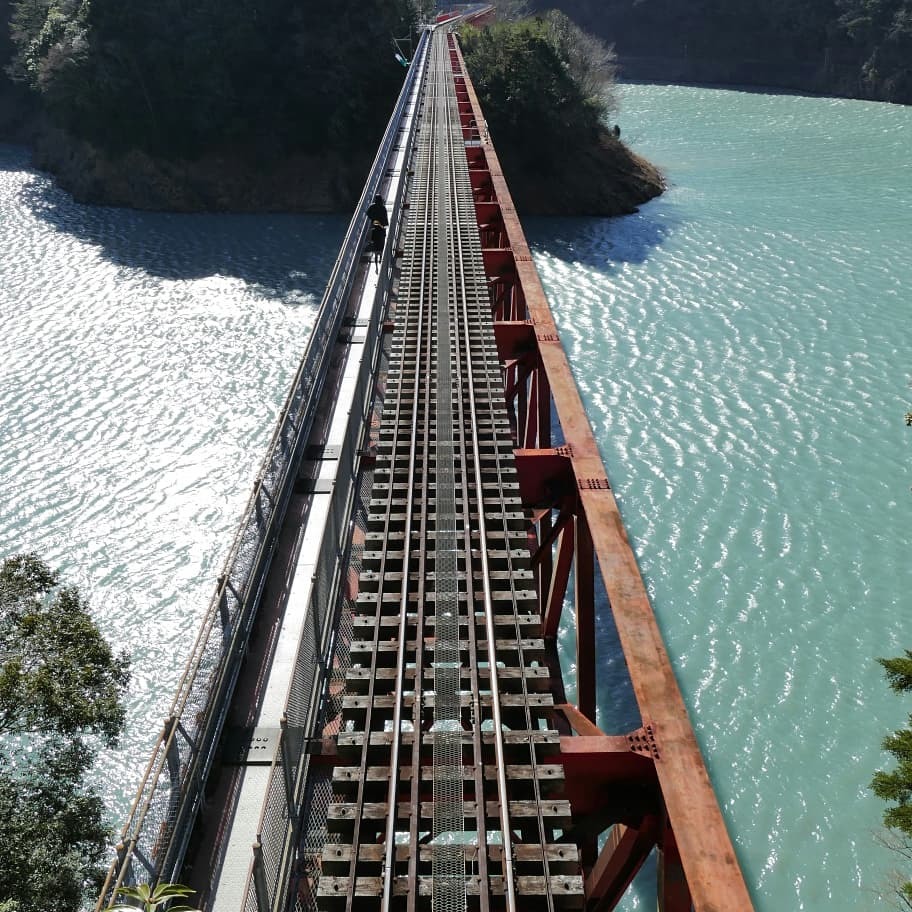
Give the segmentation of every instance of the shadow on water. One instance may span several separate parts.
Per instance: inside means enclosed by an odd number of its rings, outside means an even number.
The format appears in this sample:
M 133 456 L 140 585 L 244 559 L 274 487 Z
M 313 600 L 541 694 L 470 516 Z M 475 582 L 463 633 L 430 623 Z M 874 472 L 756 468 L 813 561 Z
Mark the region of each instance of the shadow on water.
M 305 295 L 321 297 L 348 223 L 348 217 L 340 215 L 242 214 L 179 214 L 80 204 L 43 174 L 34 171 L 18 192 L 18 203 L 35 218 L 65 234 L 91 245 L 108 262 L 168 280 L 191 280 L 215 276 L 242 279 L 264 296 L 293 302 Z M 30 170 L 26 162 L 13 159 L 13 170 Z M 7 159 L 0 168 L 11 171 Z
M 568 263 L 582 265 L 609 275 L 620 264 L 645 262 L 653 251 L 674 231 L 678 223 L 673 210 L 660 198 L 645 205 L 637 213 L 627 216 L 608 218 L 582 217 L 540 217 L 523 219 L 523 227 L 533 251 L 546 253 Z

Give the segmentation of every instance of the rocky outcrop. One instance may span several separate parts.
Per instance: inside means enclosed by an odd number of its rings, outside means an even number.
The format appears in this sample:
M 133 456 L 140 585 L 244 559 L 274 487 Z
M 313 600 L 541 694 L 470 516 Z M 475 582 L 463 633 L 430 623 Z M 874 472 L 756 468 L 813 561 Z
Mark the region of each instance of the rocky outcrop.
M 558 171 L 542 174 L 523 164 L 521 154 L 495 143 L 513 199 L 520 214 L 534 215 L 595 216 L 614 216 L 634 213 L 640 205 L 662 193 L 665 187 L 661 173 L 655 166 L 634 153 L 612 134 L 604 133 L 598 143 L 584 145 L 568 155 Z
M 210 154 L 194 161 L 156 159 L 137 149 L 115 158 L 45 122 L 32 130 L 35 167 L 53 173 L 59 185 L 81 203 L 121 206 L 147 210 L 186 212 L 321 212 L 348 211 L 356 202 L 370 163 L 301 155 L 266 161 L 236 153 Z M 568 157 L 565 169 L 546 175 L 532 171 L 506 148 L 497 147 L 519 213 L 533 215 L 587 215 L 610 216 L 630 213 L 665 189 L 660 172 L 606 132 L 599 143 L 579 149 Z

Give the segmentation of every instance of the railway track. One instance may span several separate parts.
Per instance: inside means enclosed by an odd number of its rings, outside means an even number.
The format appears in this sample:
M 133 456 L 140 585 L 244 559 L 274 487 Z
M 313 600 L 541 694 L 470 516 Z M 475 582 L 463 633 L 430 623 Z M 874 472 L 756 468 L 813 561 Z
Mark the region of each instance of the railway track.
M 453 82 L 451 38 L 440 30 L 434 36 L 423 92 L 423 111 L 402 242 L 403 249 L 369 516 L 351 635 L 326 830 L 329 835 L 319 865 L 315 902 L 320 909 L 550 910 L 581 907 L 584 896 L 577 847 L 560 841 L 571 820 L 569 804 L 558 798 L 563 768 L 547 761 L 560 742 L 550 723 L 552 700 L 522 514 L 502 377 L 491 322 L 491 308 Z

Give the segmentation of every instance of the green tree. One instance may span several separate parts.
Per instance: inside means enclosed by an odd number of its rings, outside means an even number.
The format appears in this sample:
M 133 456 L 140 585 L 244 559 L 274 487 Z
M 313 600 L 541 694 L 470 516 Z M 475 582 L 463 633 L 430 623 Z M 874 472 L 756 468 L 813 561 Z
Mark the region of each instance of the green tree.
M 890 804 L 882 818 L 892 835 L 886 842 L 902 857 L 908 860 L 912 846 L 912 714 L 908 726 L 889 735 L 884 740 L 882 746 L 897 762 L 896 768 L 889 772 L 879 771 L 873 777 L 871 788 L 877 796 Z M 877 659 L 884 669 L 890 687 L 897 693 L 912 693 L 912 651 L 906 650 L 904 656 L 888 659 Z M 902 908 L 912 910 L 912 882 L 901 877 L 894 886 L 896 897 Z
M 167 906 L 169 912 L 200 912 L 192 907 L 185 905 L 169 905 L 172 901 L 186 898 L 196 892 L 190 888 L 180 884 L 160 883 L 153 888 L 148 884 L 143 884 L 133 887 L 122 887 L 117 891 L 117 895 L 138 902 L 143 912 L 156 912 L 161 907 Z M 107 912 L 134 912 L 136 905 L 118 905 L 110 908 Z
M 7 559 L 0 566 L 0 779 L 0 903 L 13 903 L 17 912 L 46 912 L 49 908 L 71 912 L 81 909 L 87 891 L 99 887 L 108 836 L 101 797 L 84 781 L 95 760 L 95 742 L 114 746 L 124 723 L 123 695 L 129 677 L 127 656 L 113 653 L 89 615 L 88 607 L 75 588 L 59 586 L 59 576 L 33 553 Z
M 338 0 L 330 5 L 313 0 L 163 0 L 16 0 L 12 35 L 17 49 L 11 72 L 31 85 L 56 123 L 112 154 L 136 147 L 160 157 L 187 158 L 208 152 L 245 151 L 259 164 L 268 155 L 316 149 L 345 152 L 366 147 L 369 161 L 404 74 L 395 60 L 393 41 L 413 30 L 417 15 L 412 0 Z
M 466 61 L 495 141 L 510 154 L 513 149 L 521 159 L 524 168 L 541 173 L 557 170 L 575 147 L 595 142 L 604 129 L 604 119 L 607 114 L 606 95 L 596 92 L 592 79 L 582 80 L 585 65 L 582 53 L 577 55 L 573 37 L 578 31 L 561 15 L 550 19 L 538 18 L 512 23 L 497 23 L 481 30 L 470 28 L 464 29 L 461 37 Z

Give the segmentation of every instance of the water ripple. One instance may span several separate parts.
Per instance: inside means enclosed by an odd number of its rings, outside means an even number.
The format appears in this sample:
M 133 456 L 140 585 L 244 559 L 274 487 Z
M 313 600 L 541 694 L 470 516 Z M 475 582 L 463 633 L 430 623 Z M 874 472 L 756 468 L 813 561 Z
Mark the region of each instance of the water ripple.
M 883 734 L 903 724 L 908 710 L 887 690 L 873 657 L 894 654 L 912 643 L 912 621 L 906 608 L 912 573 L 905 551 L 909 522 L 908 440 L 901 416 L 908 410 L 907 361 L 901 332 L 912 287 L 912 183 L 908 151 L 912 144 L 912 110 L 887 105 L 662 86 L 628 86 L 624 95 L 625 135 L 638 137 L 639 151 L 665 168 L 672 187 L 666 195 L 624 220 L 538 220 L 527 223 L 538 265 L 600 445 L 758 910 L 868 910 L 890 864 L 872 838 L 882 808 L 866 789 L 874 770 L 888 761 L 878 750 Z M 629 909 L 655 907 L 645 888 L 626 903 Z
M 105 756 L 97 774 L 105 789 L 114 821 L 122 821 L 176 686 L 289 383 L 308 338 L 322 291 L 344 229 L 342 218 L 178 216 L 75 205 L 45 177 L 29 169 L 22 149 L 0 146 L 0 313 L 3 317 L 0 351 L 0 555 L 35 549 L 84 590 L 107 637 L 132 655 L 133 673 L 128 700 L 128 725 L 122 749 Z

